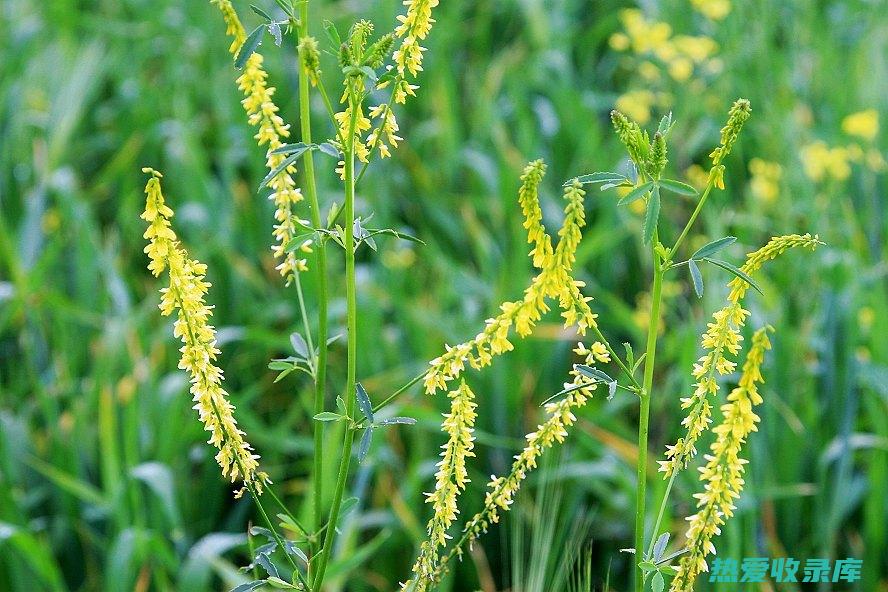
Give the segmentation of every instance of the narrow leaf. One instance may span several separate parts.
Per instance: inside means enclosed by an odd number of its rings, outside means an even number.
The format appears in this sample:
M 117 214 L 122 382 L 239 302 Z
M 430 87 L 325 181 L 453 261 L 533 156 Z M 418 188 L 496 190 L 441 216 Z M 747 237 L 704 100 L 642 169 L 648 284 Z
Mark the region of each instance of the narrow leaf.
M 728 236 L 710 242 L 705 245 L 693 253 L 691 257 L 692 260 L 698 260 L 712 255 L 736 242 L 736 237 Z
M 670 536 L 669 532 L 665 532 L 660 535 L 655 543 L 653 550 L 653 559 L 655 563 L 660 560 L 665 550 L 669 540 Z
M 309 357 L 309 349 L 307 344 L 303 337 L 297 332 L 295 332 L 290 335 L 290 341 L 293 348 L 296 354 L 306 359 Z
M 255 580 L 257 581 L 248 582 L 237 586 L 229 592 L 251 592 L 259 588 L 265 584 L 265 580 Z
M 318 149 L 323 153 L 335 158 L 339 158 L 341 155 L 340 151 L 332 144 L 328 142 L 318 145 Z
M 369 397 L 361 383 L 357 383 L 355 387 L 356 391 L 356 397 L 359 408 L 366 418 L 368 420 L 372 423 L 374 421 L 372 408 L 372 404 Z
M 384 426 L 397 424 L 412 425 L 416 425 L 416 419 L 408 417 L 394 417 L 386 419 L 379 422 L 377 425 Z
M 608 383 L 608 393 L 607 400 L 612 400 L 615 396 L 618 385 L 617 381 L 612 381 Z
M 282 43 L 282 32 L 280 26 L 277 21 L 271 21 L 267 26 L 269 33 L 273 36 L 276 46 L 280 47 Z
M 660 135 L 665 137 L 671 130 L 673 126 L 672 115 L 672 111 L 662 118 L 659 124 L 658 128 L 658 132 Z
M 694 196 L 698 193 L 696 189 L 690 185 L 676 180 L 668 179 L 660 179 L 659 183 L 661 187 L 669 191 L 683 195 Z
M 358 459 L 359 464 L 363 462 L 366 457 L 370 447 L 372 436 L 373 428 L 366 428 L 359 444 Z
M 273 20 L 271 16 L 263 10 L 254 4 L 250 4 L 250 8 L 258 15 L 268 21 L 272 21 Z
M 335 421 L 339 421 L 344 417 L 339 414 L 332 412 L 322 412 L 315 415 L 313 419 L 324 422 Z
M 692 259 L 688 261 L 688 265 L 693 284 L 694 290 L 698 298 L 702 298 L 704 289 L 703 279 L 697 263 Z
M 300 150 L 303 151 L 307 150 L 311 148 L 315 148 L 318 146 L 311 144 L 307 144 L 300 142 L 296 143 L 292 143 L 284 144 L 280 146 L 271 152 L 271 154 L 290 154 Z
M 653 185 L 653 182 L 647 182 L 641 185 L 640 185 L 621 198 L 620 198 L 616 205 L 627 205 L 645 196 L 650 190 Z
M 285 159 L 276 167 L 266 175 L 260 183 L 259 188 L 260 190 L 268 185 L 268 183 L 280 174 L 287 168 L 293 164 L 306 150 L 300 151 L 292 154 Z
M 250 57 L 256 50 L 260 44 L 266 25 L 264 24 L 254 29 L 243 43 L 236 57 L 234 65 L 238 69 L 242 69 Z
M 589 174 L 582 175 L 569 180 L 562 185 L 565 187 L 571 185 L 575 180 L 581 184 L 600 183 L 618 183 L 627 182 L 628 180 L 626 176 L 615 172 L 597 172 Z
M 277 569 L 270 559 L 268 555 L 262 554 L 256 555 L 256 563 L 259 565 L 268 573 L 269 577 L 281 577 Z
M 728 271 L 747 283 L 758 292 L 763 295 L 763 292 L 759 286 L 744 272 L 730 263 L 723 261 L 714 259 L 707 257 L 702 259 Z
M 608 374 L 596 368 L 581 364 L 577 364 L 575 367 L 581 373 L 588 377 L 601 382 L 609 383 L 614 381 Z
M 646 214 L 643 229 L 643 242 L 645 245 L 650 244 L 658 222 L 660 207 L 660 195 L 658 186 L 654 185 L 650 197 L 648 201 Z

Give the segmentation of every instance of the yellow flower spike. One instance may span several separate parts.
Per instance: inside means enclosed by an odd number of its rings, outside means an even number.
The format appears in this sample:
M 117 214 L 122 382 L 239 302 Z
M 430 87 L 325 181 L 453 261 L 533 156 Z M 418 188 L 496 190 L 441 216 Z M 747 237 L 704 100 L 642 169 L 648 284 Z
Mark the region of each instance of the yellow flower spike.
M 405 14 L 396 17 L 400 24 L 395 28 L 395 35 L 403 40 L 400 46 L 392 55 L 398 71 L 402 77 L 407 71 L 415 78 L 422 69 L 423 52 L 427 49 L 420 45 L 421 41 L 425 39 L 430 31 L 435 20 L 431 17 L 432 9 L 438 6 L 439 0 L 404 0 L 403 4 L 407 9 Z
M 739 455 L 749 434 L 757 429 L 756 424 L 760 419 L 752 409 L 763 402 L 758 388 L 764 381 L 761 371 L 765 351 L 771 349 L 768 333 L 773 331 L 773 327 L 767 326 L 754 333 L 738 384 L 727 397 L 727 403 L 721 407 L 723 422 L 713 430 L 717 438 L 711 446 L 711 455 L 706 455 L 707 463 L 701 470 L 700 480 L 704 483 L 704 492 L 696 494 L 698 510 L 696 514 L 688 518 L 689 526 L 686 537 L 689 553 L 680 560 L 679 573 L 672 582 L 671 592 L 692 592 L 697 575 L 708 570 L 705 557 L 716 552 L 712 540 L 720 532 L 720 528 L 733 513 L 735 500 L 743 489 L 744 460 Z
M 666 460 L 658 461 L 660 468 L 667 478 L 677 471 L 687 467 L 689 460 L 696 455 L 695 443 L 711 423 L 711 405 L 708 398 L 715 395 L 719 388 L 715 374 L 726 375 L 734 371 L 736 364 L 730 359 L 740 352 L 742 337 L 740 333 L 749 314 L 740 304 L 750 286 L 745 280 L 735 278 L 729 282 L 728 305 L 713 314 L 713 320 L 702 337 L 701 344 L 706 353 L 694 365 L 692 373 L 697 382 L 690 397 L 680 399 L 682 409 L 689 409 L 688 415 L 681 421 L 687 432 L 675 444 L 667 447 Z M 774 237 L 763 247 L 747 255 L 746 263 L 739 268 L 750 277 L 768 261 L 774 259 L 791 248 L 800 247 L 813 249 L 822 244 L 816 236 L 795 234 Z
M 181 357 L 178 367 L 189 372 L 194 407 L 210 436 L 209 443 L 218 449 L 216 459 L 222 470 L 222 474 L 233 482 L 238 479 L 259 494 L 269 477 L 258 469 L 258 456 L 244 439 L 244 432 L 239 429 L 233 415 L 234 407 L 229 401 L 227 392 L 222 388 L 223 373 L 214 363 L 220 353 L 216 346 L 216 331 L 208 322 L 213 312 L 203 299 L 211 285 L 205 281 L 206 266 L 198 261 L 191 259 L 179 243 L 170 223 L 174 211 L 165 204 L 160 181 L 162 174 L 147 167 L 142 170 L 151 175 L 146 185 L 146 207 L 141 217 L 149 224 L 144 236 L 149 242 L 145 250 L 151 261 L 148 267 L 155 277 L 168 269 L 169 285 L 161 290 L 162 297 L 159 307 L 164 316 L 177 311 L 177 319 L 174 324 L 174 336 L 182 340 Z M 241 489 L 236 495 L 240 496 L 245 490 Z
M 710 156 L 713 162 L 713 167 L 718 167 L 729 154 L 733 147 L 745 122 L 748 120 L 751 114 L 751 105 L 749 101 L 741 98 L 735 101 L 730 110 L 726 125 L 722 128 L 720 146 L 713 150 Z
M 423 542 L 420 549 L 420 554 L 413 567 L 414 579 L 403 586 L 410 586 L 417 592 L 424 591 L 437 567 L 439 559 L 438 550 L 447 545 L 447 540 L 451 538 L 447 532 L 459 513 L 457 506 L 457 498 L 469 482 L 465 459 L 474 456 L 474 424 L 476 417 L 475 395 L 463 380 L 459 388 L 449 393 L 451 404 L 450 413 L 444 415 L 442 429 L 448 436 L 447 442 L 442 446 L 441 461 L 439 461 L 434 492 L 426 494 L 426 502 L 432 504 L 434 512 L 427 526 L 428 539 Z
M 288 156 L 284 154 L 273 154 L 274 150 L 281 147 L 290 134 L 289 127 L 278 114 L 279 109 L 272 99 L 276 88 L 267 86 L 267 73 L 263 67 L 263 56 L 256 51 L 247 59 L 243 72 L 235 81 L 245 97 L 242 101 L 250 125 L 258 129 L 254 137 L 260 147 L 266 147 L 266 165 L 269 171 L 277 169 Z M 267 185 L 273 191 L 269 197 L 275 204 L 275 222 L 272 234 L 275 240 L 272 250 L 273 256 L 280 261 L 276 268 L 289 285 L 295 273 L 307 270 L 307 260 L 298 258 L 294 251 L 287 252 L 287 246 L 297 233 L 298 219 L 293 211 L 295 204 L 304 199 L 293 177 L 297 168 L 291 164 L 270 180 Z M 230 0 L 211 0 L 219 9 L 226 24 L 226 34 L 234 38 L 228 52 L 236 56 L 247 36 Z
M 447 383 L 459 377 L 467 363 L 476 370 L 491 364 L 493 357 L 514 349 L 508 335 L 513 327 L 520 338 L 528 336 L 544 313 L 550 311 L 546 299 L 557 299 L 566 327 L 575 326 L 582 336 L 588 328 L 596 326 L 596 316 L 587 303 L 592 299 L 581 294 L 582 283 L 572 278 L 572 268 L 585 221 L 583 202 L 585 194 L 580 183 L 574 182 L 565 187 L 564 196 L 567 202 L 564 221 L 558 233 L 560 240 L 553 250 L 551 237 L 546 233 L 539 220 L 537 197 L 535 186 L 544 169 L 541 161 L 536 161 L 525 169 L 524 183 L 518 197 L 526 217 L 525 226 L 528 230 L 528 242 L 537 245 L 531 253 L 541 270 L 526 290 L 522 300 L 502 303 L 500 315 L 486 320 L 484 330 L 472 340 L 453 347 L 445 346 L 446 352 L 430 362 L 430 367 L 424 378 L 425 391 L 430 394 L 445 388 Z
M 541 270 L 545 262 L 551 257 L 553 252 L 551 238 L 547 233 L 542 222 L 542 212 L 539 204 L 538 189 L 546 171 L 546 164 L 541 160 L 535 160 L 526 166 L 520 178 L 522 183 L 518 193 L 518 201 L 525 219 L 523 226 L 527 231 L 528 237 L 527 242 L 534 245 L 530 253 L 533 259 L 533 265 Z
M 547 449 L 562 443 L 569 434 L 568 430 L 576 421 L 575 411 L 584 406 L 592 396 L 597 387 L 593 380 L 575 370 L 571 372 L 573 379 L 565 388 L 578 387 L 565 395 L 563 399 L 545 405 L 546 420 L 537 426 L 536 430 L 526 435 L 524 449 L 514 457 L 514 461 L 508 474 L 501 477 L 493 477 L 489 483 L 483 509 L 472 517 L 463 528 L 464 538 L 461 542 L 470 545 L 493 524 L 498 522 L 501 512 L 508 511 L 513 503 L 514 498 L 527 474 L 535 468 L 540 457 Z M 461 556 L 462 548 L 459 544 L 439 562 L 423 586 L 439 581 L 446 569 L 448 560 L 455 555 Z M 425 587 L 416 587 L 419 583 L 419 577 L 401 587 L 406 590 L 425 590 Z M 586 359 L 586 363 L 592 363 L 591 352 Z

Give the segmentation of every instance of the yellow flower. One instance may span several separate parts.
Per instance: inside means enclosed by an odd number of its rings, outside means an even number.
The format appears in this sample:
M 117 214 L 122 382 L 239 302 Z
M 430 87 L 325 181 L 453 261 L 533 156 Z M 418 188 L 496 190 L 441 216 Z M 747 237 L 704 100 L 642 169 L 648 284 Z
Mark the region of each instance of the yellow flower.
M 816 183 L 831 177 L 838 181 L 843 181 L 850 177 L 851 171 L 849 161 L 851 156 L 847 149 L 841 147 L 829 148 L 825 142 L 819 140 L 802 147 L 800 154 L 803 168 L 807 176 Z
M 262 66 L 264 57 L 258 53 L 253 53 L 245 64 L 243 73 L 237 80 L 238 88 L 245 94 L 242 103 L 247 114 L 249 124 L 257 128 L 255 138 L 260 147 L 266 146 L 266 164 L 269 171 L 278 168 L 288 156 L 284 154 L 273 154 L 274 150 L 280 148 L 289 134 L 289 127 L 278 114 L 279 109 L 273 101 L 275 88 L 267 85 L 267 73 Z M 273 191 L 269 197 L 277 207 L 274 215 L 276 222 L 272 233 L 276 241 L 272 248 L 273 256 L 280 261 L 276 268 L 289 284 L 292 280 L 293 274 L 307 269 L 307 259 L 298 259 L 293 251 L 287 251 L 287 246 L 297 233 L 298 220 L 293 211 L 293 206 L 304 198 L 293 177 L 297 168 L 291 164 L 270 180 L 267 185 Z M 226 33 L 234 39 L 228 51 L 235 56 L 246 39 L 246 33 L 234 9 L 229 0 L 212 0 L 222 13 L 227 28 Z
M 546 299 L 557 299 L 562 312 L 565 327 L 574 326 L 582 336 L 589 327 L 596 327 L 596 317 L 588 303 L 592 298 L 582 295 L 583 282 L 572 279 L 572 268 L 585 219 L 583 200 L 585 193 L 578 182 L 570 183 L 563 192 L 567 203 L 564 221 L 558 235 L 560 240 L 555 248 L 551 247 L 551 240 L 540 223 L 537 188 L 544 172 L 543 162 L 537 161 L 526 167 L 519 195 L 528 231 L 528 242 L 535 244 L 532 254 L 541 271 L 526 289 L 522 300 L 506 302 L 500 306 L 500 314 L 486 320 L 484 329 L 473 340 L 454 346 L 445 345 L 445 353 L 432 360 L 424 381 L 425 391 L 431 395 L 462 374 L 467 364 L 477 370 L 491 364 L 493 357 L 512 350 L 514 346 L 509 339 L 510 331 L 514 328 L 519 337 L 525 337 L 531 333 L 536 323 L 549 309 Z
M 777 162 L 769 162 L 759 158 L 752 158 L 749 164 L 749 168 L 752 178 L 750 181 L 750 189 L 752 194 L 761 201 L 768 203 L 775 201 L 779 193 L 780 183 L 782 176 L 782 167 Z
M 726 404 L 721 407 L 723 422 L 713 430 L 717 438 L 711 446 L 711 454 L 706 456 L 707 464 L 701 471 L 700 479 L 704 484 L 704 492 L 695 494 L 698 510 L 696 514 L 688 518 L 687 547 L 690 551 L 680 561 L 679 573 L 672 582 L 671 592 L 692 592 L 696 576 L 708 570 L 705 557 L 716 552 L 711 539 L 720 533 L 720 527 L 733 515 L 735 499 L 739 497 L 744 485 L 743 477 L 745 460 L 739 456 L 748 435 L 757 429 L 756 424 L 760 419 L 752 409 L 763 402 L 757 386 L 764 382 L 761 371 L 765 351 L 772 347 L 767 333 L 774 330 L 770 327 L 765 327 L 755 332 L 737 387 L 728 395 Z
M 693 7 L 708 19 L 718 21 L 723 19 L 731 12 L 731 5 L 730 0 L 690 0 Z
M 681 82 L 687 81 L 693 73 L 693 63 L 689 58 L 679 57 L 672 60 L 669 64 L 668 68 L 670 76 L 676 81 Z
M 618 32 L 611 35 L 609 39 L 609 44 L 611 48 L 617 51 L 624 51 L 629 48 L 630 44 L 630 39 L 625 33 Z
M 209 442 L 218 449 L 216 460 L 222 469 L 222 474 L 234 481 L 241 478 L 245 486 L 260 494 L 268 476 L 258 470 L 258 456 L 244 439 L 233 415 L 234 407 L 229 401 L 227 392 L 222 388 L 223 373 L 214 363 L 218 355 L 215 328 L 207 322 L 212 315 L 211 307 L 205 304 L 204 298 L 210 286 L 204 279 L 207 267 L 198 261 L 191 259 L 180 245 L 170 223 L 174 212 L 165 204 L 160 184 L 161 174 L 147 167 L 142 171 L 151 174 L 145 189 L 147 205 L 141 217 L 149 224 L 144 236 L 150 242 L 144 249 L 150 260 L 148 268 L 156 277 L 168 269 L 169 285 L 161 290 L 160 312 L 165 316 L 177 311 L 177 319 L 174 324 L 174 335 L 182 341 L 180 368 L 189 373 L 195 409 L 210 435 Z M 242 488 L 237 495 L 244 493 Z
M 879 132 L 879 113 L 874 109 L 867 109 L 847 116 L 842 120 L 842 129 L 846 134 L 859 137 L 872 142 L 877 136 Z
M 412 570 L 414 578 L 403 587 L 411 586 L 417 592 L 424 591 L 438 565 L 438 550 L 446 545 L 451 536 L 446 533 L 459 513 L 457 502 L 458 495 L 464 491 L 469 480 L 466 465 L 466 459 L 474 456 L 474 424 L 476 417 L 475 395 L 463 381 L 458 389 L 450 392 L 451 406 L 450 413 L 444 415 L 442 429 L 448 436 L 447 442 L 442 446 L 441 461 L 439 461 L 434 492 L 426 494 L 426 502 L 432 504 L 434 512 L 427 526 L 428 539 L 422 543 L 419 555 Z
M 393 59 L 396 65 L 399 75 L 403 76 L 406 70 L 415 78 L 422 69 L 423 52 L 427 49 L 419 45 L 426 38 L 435 20 L 431 16 L 432 9 L 438 6 L 439 0 L 404 0 L 403 5 L 407 7 L 406 13 L 397 17 L 400 23 L 395 30 L 395 35 L 402 39 L 401 45 L 393 54 Z
M 750 277 L 767 262 L 776 258 L 791 248 L 805 248 L 813 250 L 822 244 L 817 235 L 806 234 L 802 235 L 794 234 L 774 237 L 763 247 L 747 255 L 746 261 L 739 269 Z M 750 286 L 745 280 L 735 277 L 727 286 L 731 289 L 727 299 L 733 303 L 739 303 L 745 295 Z

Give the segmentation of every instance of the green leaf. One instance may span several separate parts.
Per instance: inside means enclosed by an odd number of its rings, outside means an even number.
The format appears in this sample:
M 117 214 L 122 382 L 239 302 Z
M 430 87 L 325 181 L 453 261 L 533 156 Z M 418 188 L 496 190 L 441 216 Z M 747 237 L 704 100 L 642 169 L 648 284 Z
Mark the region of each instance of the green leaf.
M 581 364 L 574 365 L 578 371 L 582 374 L 597 381 L 609 383 L 614 381 L 608 374 L 596 368 Z
M 660 195 L 658 186 L 654 185 L 648 202 L 643 229 L 643 242 L 645 245 L 650 244 L 657 226 L 660 208 Z
M 285 159 L 276 167 L 265 176 L 258 186 L 260 190 L 267 186 L 270 181 L 271 181 L 280 174 L 287 168 L 293 164 L 306 150 L 302 150 L 302 151 L 294 153 L 289 156 Z
M 391 417 L 393 418 L 384 419 L 376 424 L 380 426 L 385 426 L 398 424 L 411 425 L 416 425 L 416 419 L 408 417 Z
M 692 259 L 688 261 L 688 265 L 693 284 L 694 290 L 698 298 L 702 298 L 704 289 L 703 279 L 697 263 Z
M 253 4 L 250 4 L 250 8 L 258 15 L 268 21 L 273 21 L 274 19 L 270 15 L 260 8 Z
M 262 567 L 267 573 L 271 577 L 279 577 L 280 575 L 275 565 L 271 561 L 268 555 L 262 554 L 258 554 L 255 559 L 255 563 Z
M 668 562 L 677 557 L 689 551 L 687 547 L 681 549 L 672 553 L 667 556 L 662 558 L 660 562 L 664 563 Z
M 730 263 L 723 261 L 714 259 L 707 257 L 703 257 L 704 260 L 726 270 L 747 283 L 758 292 L 763 295 L 763 292 L 759 286 L 744 272 Z
M 368 66 L 363 66 L 358 69 L 365 74 L 371 81 L 376 82 L 378 78 L 376 73 L 373 69 Z
M 665 586 L 665 582 L 662 573 L 658 572 L 654 574 L 651 584 L 652 588 L 652 592 L 663 592 Z
M 340 508 L 340 518 L 345 516 L 349 512 L 357 505 L 359 501 L 359 497 L 350 497 L 342 501 Z
M 318 146 L 318 150 L 325 154 L 338 159 L 341 155 L 340 151 L 332 144 L 328 142 L 324 142 Z
M 712 255 L 736 242 L 736 237 L 728 236 L 710 242 L 705 245 L 693 253 L 691 257 L 692 260 L 698 260 Z
M 612 381 L 608 383 L 608 393 L 607 400 L 612 400 L 615 396 L 618 385 L 617 381 Z
M 332 412 L 325 412 L 327 411 L 316 414 L 313 418 L 314 420 L 319 421 L 325 422 L 334 421 L 339 421 L 344 418 L 342 415 Z
M 236 69 L 242 69 L 250 57 L 256 50 L 260 44 L 266 25 L 262 24 L 252 31 L 241 47 L 236 57 L 234 65 Z
M 282 44 L 282 32 L 279 23 L 275 21 L 273 21 L 269 23 L 268 22 L 267 26 L 269 33 L 273 36 L 275 44 L 279 48 Z
M 653 550 L 653 560 L 656 564 L 660 560 L 665 550 L 669 540 L 670 536 L 669 532 L 663 532 L 658 538 L 655 543 Z
M 304 338 L 297 331 L 290 334 L 290 341 L 295 353 L 305 359 L 309 359 L 309 348 Z
M 414 236 L 391 229 L 367 229 L 369 233 L 367 236 L 372 236 L 380 234 L 392 236 L 402 240 L 406 240 L 407 241 L 425 245 L 424 241 Z
M 289 5 L 283 0 L 275 0 L 276 4 L 290 17 L 294 17 L 293 10 L 293 6 Z M 300 1 L 296 3 L 301 3 Z
M 297 587 L 285 581 L 279 577 L 270 577 L 266 580 L 268 584 L 277 589 L 298 589 Z
M 340 35 L 334 24 L 329 20 L 324 20 L 323 23 L 324 30 L 332 44 L 334 49 L 338 50 L 342 43 Z
M 659 124 L 657 132 L 662 136 L 666 137 L 671 130 L 674 124 L 672 117 L 672 112 L 670 112 L 662 118 Z
M 373 429 L 368 427 L 364 432 L 359 445 L 358 458 L 359 464 L 363 462 L 367 455 L 371 444 L 372 436 Z
M 372 408 L 372 404 L 368 395 L 361 383 L 357 383 L 355 386 L 357 403 L 361 411 L 368 421 L 373 422 L 374 420 Z
M 698 193 L 696 189 L 690 185 L 676 180 L 668 179 L 660 179 L 659 183 L 661 187 L 669 191 L 683 195 L 694 196 Z
M 602 183 L 623 183 L 629 181 L 626 176 L 615 172 L 597 172 L 589 174 L 583 175 L 570 179 L 562 185 L 565 187 L 572 185 L 575 180 L 581 184 Z
M 656 570 L 657 566 L 653 563 L 649 561 L 643 561 L 638 564 L 638 566 L 641 570 L 645 572 L 651 572 Z
M 248 582 L 237 586 L 229 592 L 251 592 L 259 588 L 265 584 L 265 580 L 255 580 L 257 581 Z
M 278 374 L 272 383 L 278 383 L 291 373 L 300 368 L 295 365 L 291 365 L 290 367 L 283 371 Z
M 644 360 L 646 358 L 647 352 L 645 352 L 637 359 L 632 367 L 632 374 L 634 375 L 637 370 Z
M 629 342 L 624 342 L 623 344 L 626 354 L 626 364 L 631 367 L 634 363 L 634 352 L 632 347 Z
M 645 196 L 650 190 L 653 185 L 653 182 L 647 182 L 641 185 L 640 185 L 621 198 L 616 204 L 620 206 L 629 204 Z
M 291 369 L 293 367 L 293 363 L 289 361 L 285 360 L 272 360 L 268 365 L 269 370 L 279 371 Z
M 300 142 L 294 143 L 283 144 L 271 152 L 271 154 L 290 154 L 299 151 L 303 152 L 310 149 L 315 149 L 319 146 L 312 144 L 307 144 Z
M 657 568 L 659 572 L 668 576 L 674 576 L 679 574 L 678 569 L 671 565 L 661 565 Z

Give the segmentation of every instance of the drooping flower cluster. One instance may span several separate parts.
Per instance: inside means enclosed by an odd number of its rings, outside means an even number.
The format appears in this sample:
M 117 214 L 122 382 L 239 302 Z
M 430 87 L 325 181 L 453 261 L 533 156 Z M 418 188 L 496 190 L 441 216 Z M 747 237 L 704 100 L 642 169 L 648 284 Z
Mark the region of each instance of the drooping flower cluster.
M 164 202 L 160 181 L 162 175 L 152 169 L 142 169 L 151 176 L 144 190 L 147 196 L 145 211 L 141 216 L 149 225 L 143 237 L 150 241 L 145 250 L 150 260 L 148 268 L 156 277 L 168 269 L 169 285 L 161 290 L 160 311 L 165 316 L 177 311 L 177 319 L 174 324 L 174 335 L 183 342 L 179 368 L 190 373 L 190 391 L 201 421 L 210 435 L 209 443 L 219 450 L 215 457 L 224 475 L 233 482 L 238 479 L 259 493 L 268 479 L 266 474 L 258 470 L 258 457 L 246 441 L 233 416 L 234 408 L 222 386 L 223 373 L 215 364 L 219 351 L 216 347 L 215 328 L 208 323 L 213 311 L 203 300 L 211 284 L 205 281 L 206 265 L 190 258 L 180 245 L 170 223 L 173 212 Z
M 404 586 L 419 592 L 424 591 L 437 567 L 439 559 L 439 549 L 443 548 L 451 537 L 446 533 L 459 513 L 457 502 L 458 495 L 464 490 L 469 481 L 466 463 L 467 458 L 474 456 L 474 424 L 476 417 L 475 395 L 463 380 L 459 388 L 449 393 L 451 401 L 450 413 L 444 414 L 442 429 L 448 436 L 448 440 L 442 447 L 441 459 L 437 465 L 435 490 L 427 495 L 427 502 L 432 504 L 433 514 L 427 526 L 428 539 L 421 544 L 420 553 L 412 570 L 414 578 Z
M 740 332 L 749 313 L 737 303 L 732 303 L 726 307 L 715 312 L 713 318 L 702 338 L 702 346 L 707 352 L 694 365 L 692 373 L 696 381 L 692 395 L 681 399 L 681 408 L 690 410 L 681 423 L 686 429 L 686 434 L 677 441 L 675 445 L 667 446 L 666 460 L 659 462 L 661 471 L 665 472 L 667 477 L 686 467 L 689 460 L 696 455 L 695 444 L 711 423 L 711 405 L 708 398 L 715 396 L 719 389 L 716 373 L 720 375 L 730 374 L 736 369 L 736 363 L 728 356 L 737 356 L 741 348 L 742 336 Z
M 283 146 L 290 134 L 289 127 L 278 114 L 279 109 L 272 99 L 276 88 L 267 85 L 268 74 L 263 67 L 263 56 L 255 51 L 247 60 L 242 74 L 237 80 L 238 88 L 245 94 L 242 103 L 247 114 L 249 124 L 257 128 L 255 138 L 260 147 L 266 147 L 266 165 L 270 171 L 278 168 L 287 158 L 287 154 L 274 154 L 275 150 Z M 301 224 L 294 212 L 294 206 L 304 198 L 293 177 L 297 168 L 290 164 L 269 181 L 267 185 L 272 191 L 269 197 L 275 204 L 275 223 L 273 231 L 275 243 L 272 247 L 273 256 L 280 261 L 276 268 L 289 284 L 293 274 L 307 270 L 307 260 L 296 256 L 296 250 L 286 250 Z M 232 55 L 237 55 L 246 38 L 246 32 L 229 0 L 211 0 L 220 10 L 227 27 L 226 33 L 233 38 L 229 50 Z M 302 252 L 310 252 L 310 244 L 301 246 Z
M 688 415 L 681 421 L 687 432 L 675 444 L 667 447 L 666 460 L 659 462 L 661 471 L 668 477 L 687 466 L 688 461 L 696 454 L 695 444 L 711 423 L 711 405 L 708 398 L 714 397 L 719 389 L 717 375 L 732 374 L 737 364 L 729 358 L 737 356 L 741 348 L 742 337 L 740 332 L 749 314 L 741 305 L 744 297 L 750 286 L 745 280 L 734 278 L 729 284 L 728 305 L 713 314 L 713 318 L 702 338 L 702 347 L 707 351 L 694 366 L 692 373 L 697 381 L 691 396 L 681 399 L 683 409 L 689 409 Z M 766 263 L 794 247 L 814 248 L 821 243 L 815 235 L 793 235 L 774 237 L 763 247 L 749 254 L 741 270 L 750 277 Z
M 765 327 L 755 332 L 737 387 L 727 396 L 727 403 L 721 407 L 723 418 L 722 423 L 713 430 L 717 438 L 711 446 L 711 454 L 705 456 L 707 463 L 701 470 L 700 480 L 704 483 L 704 491 L 696 494 L 698 512 L 689 518 L 686 547 L 690 550 L 680 561 L 679 572 L 672 582 L 671 592 L 691 592 L 697 575 L 708 570 L 705 557 L 716 552 L 712 539 L 720 533 L 720 528 L 733 514 L 735 508 L 734 501 L 739 497 L 744 485 L 744 466 L 748 461 L 739 457 L 741 450 L 749 434 L 757 429 L 756 424 L 760 419 L 752 409 L 763 402 L 758 387 L 764 381 L 761 371 L 765 351 L 772 347 L 767 333 L 774 330 L 770 327 Z
M 512 350 L 514 345 L 509 341 L 510 330 L 514 328 L 519 337 L 526 337 L 549 307 L 546 301 L 553 298 L 558 300 L 566 328 L 574 325 L 582 336 L 588 328 L 596 326 L 596 316 L 587 303 L 592 299 L 582 294 L 583 282 L 573 279 L 572 268 L 585 220 L 583 205 L 584 192 L 580 184 L 575 182 L 565 187 L 564 196 L 567 202 L 564 222 L 558 233 L 560 240 L 554 249 L 540 221 L 537 189 L 545 169 L 541 161 L 535 161 L 525 168 L 522 187 L 519 192 L 522 208 L 526 215 L 525 226 L 528 230 L 528 241 L 535 246 L 531 252 L 535 263 L 541 270 L 525 291 L 523 300 L 502 303 L 499 316 L 486 320 L 484 330 L 471 340 L 455 346 L 445 345 L 445 353 L 431 361 L 429 370 L 424 379 L 425 392 L 432 394 L 460 376 L 467 363 L 476 370 L 490 365 L 493 357 Z

